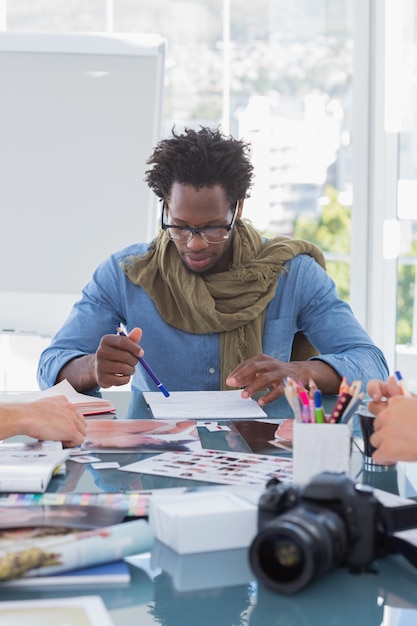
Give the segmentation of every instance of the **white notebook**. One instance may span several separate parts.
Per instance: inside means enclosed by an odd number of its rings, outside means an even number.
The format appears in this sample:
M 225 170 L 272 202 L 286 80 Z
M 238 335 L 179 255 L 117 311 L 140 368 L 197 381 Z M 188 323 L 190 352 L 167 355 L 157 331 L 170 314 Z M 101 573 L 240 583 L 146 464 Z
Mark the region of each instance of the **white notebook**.
M 160 391 L 144 392 L 143 396 L 155 419 L 181 419 L 204 420 L 235 419 L 264 418 L 268 416 L 254 399 L 242 399 L 240 390 L 232 390 L 230 391 L 185 391 L 171 392 L 169 397 L 165 397 Z

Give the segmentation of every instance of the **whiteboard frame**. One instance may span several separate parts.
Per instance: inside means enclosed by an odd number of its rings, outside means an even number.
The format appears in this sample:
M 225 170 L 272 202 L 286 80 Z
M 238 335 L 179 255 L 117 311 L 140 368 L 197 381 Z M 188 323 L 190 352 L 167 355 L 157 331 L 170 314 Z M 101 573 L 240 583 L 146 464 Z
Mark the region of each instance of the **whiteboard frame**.
M 1 32 L 0 37 L 0 125 L 0 213 L 3 225 L 0 236 L 0 330 L 38 334 L 51 336 L 64 321 L 96 266 L 112 252 L 136 241 L 150 241 L 157 231 L 157 204 L 155 196 L 144 183 L 145 162 L 160 138 L 166 42 L 160 35 Z M 61 128 L 56 111 L 60 111 L 63 120 Z M 57 202 L 56 190 L 61 188 L 63 193 Z M 60 158 L 66 166 L 59 169 Z M 40 120 L 31 118 L 37 112 Z M 74 83 L 75 91 L 67 92 Z

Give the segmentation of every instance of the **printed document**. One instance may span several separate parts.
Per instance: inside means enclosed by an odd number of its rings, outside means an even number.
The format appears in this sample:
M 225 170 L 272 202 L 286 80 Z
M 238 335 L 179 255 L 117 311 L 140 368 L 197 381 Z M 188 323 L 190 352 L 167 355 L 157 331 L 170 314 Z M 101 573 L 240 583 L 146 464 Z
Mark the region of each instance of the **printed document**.
M 171 392 L 168 398 L 162 395 L 159 391 L 153 392 L 144 392 L 143 397 L 149 406 L 154 419 L 185 419 L 202 420 L 264 418 L 268 416 L 254 399 L 242 399 L 240 390 L 232 390 L 230 391 L 185 391 Z

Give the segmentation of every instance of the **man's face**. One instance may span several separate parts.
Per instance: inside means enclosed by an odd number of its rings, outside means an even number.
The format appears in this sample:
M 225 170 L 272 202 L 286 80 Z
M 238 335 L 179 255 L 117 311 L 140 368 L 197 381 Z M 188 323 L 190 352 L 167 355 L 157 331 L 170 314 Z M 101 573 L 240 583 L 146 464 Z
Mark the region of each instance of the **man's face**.
M 174 183 L 172 187 L 169 202 L 164 203 L 166 212 L 165 218 L 166 223 L 171 225 L 195 228 L 203 228 L 209 226 L 228 226 L 232 220 L 235 207 L 227 199 L 224 189 L 219 185 L 212 187 L 204 187 L 197 190 L 193 186 Z M 191 237 L 188 242 L 173 241 L 182 260 L 189 270 L 197 274 L 222 272 L 227 270 L 232 261 L 233 230 L 227 239 L 218 243 L 207 243 L 198 233 Z M 239 202 L 237 213 L 238 219 L 241 214 L 243 202 Z

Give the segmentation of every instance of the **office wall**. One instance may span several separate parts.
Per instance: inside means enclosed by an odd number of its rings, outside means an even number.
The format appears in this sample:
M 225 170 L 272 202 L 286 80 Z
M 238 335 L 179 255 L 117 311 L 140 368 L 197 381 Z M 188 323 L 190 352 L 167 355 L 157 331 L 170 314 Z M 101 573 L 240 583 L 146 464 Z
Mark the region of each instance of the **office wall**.
M 77 34 L 5 33 L 0 33 L 0 208 L 2 222 L 0 240 L 0 329 L 51 334 L 58 328 L 97 264 L 113 251 L 135 241 L 146 241 L 156 233 L 156 202 L 143 181 L 146 160 L 159 138 L 165 44 L 158 35 L 137 36 Z

